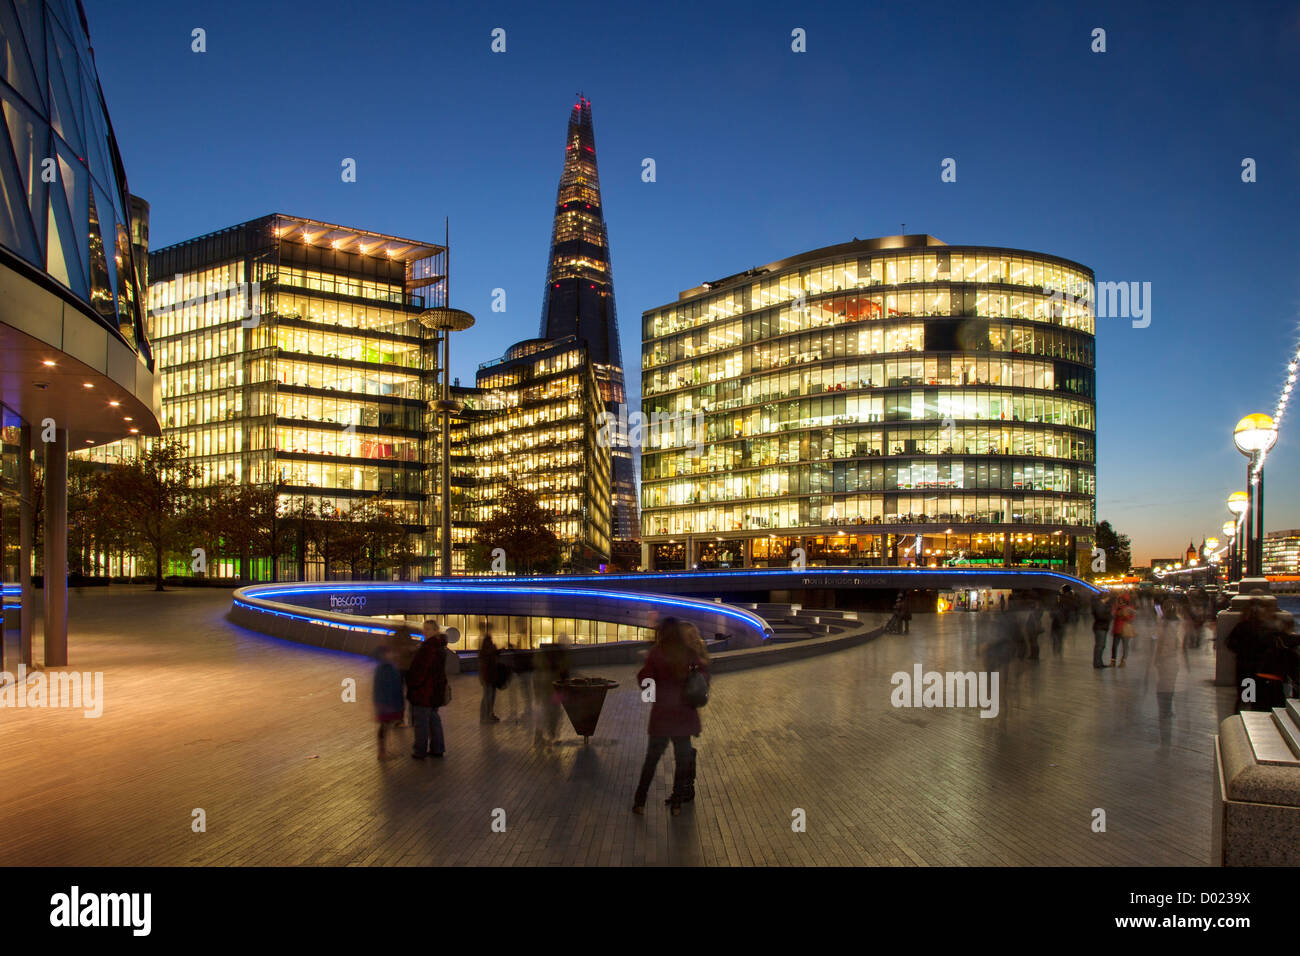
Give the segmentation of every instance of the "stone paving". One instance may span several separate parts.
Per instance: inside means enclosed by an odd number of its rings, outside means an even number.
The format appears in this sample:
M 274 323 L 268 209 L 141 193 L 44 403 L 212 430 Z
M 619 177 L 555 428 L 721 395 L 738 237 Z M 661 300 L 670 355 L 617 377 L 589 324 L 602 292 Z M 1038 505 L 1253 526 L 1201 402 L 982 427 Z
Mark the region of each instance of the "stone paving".
M 104 714 L 93 720 L 72 709 L 0 709 L 0 858 L 5 864 L 134 865 L 662 865 L 1201 865 L 1209 863 L 1213 735 L 1232 690 L 1213 688 L 1211 642 L 1189 653 L 1190 671 L 1181 675 L 1169 745 L 1160 742 L 1147 639 L 1139 638 L 1126 669 L 1092 670 L 1090 631 L 1077 624 L 1061 656 L 1012 664 L 1004 678 L 1000 715 L 986 720 L 977 709 L 893 707 L 893 672 L 977 670 L 976 630 L 993 615 L 916 615 L 911 632 L 808 660 L 719 675 L 703 717 L 697 801 L 674 819 L 662 805 L 671 781 L 671 749 L 663 761 L 644 818 L 628 812 L 644 748 L 647 711 L 633 685 L 632 666 L 589 669 L 619 681 L 589 746 L 567 732 L 558 746 L 537 747 L 516 685 L 499 696 L 499 725 L 478 724 L 479 687 L 471 674 L 453 679 L 454 703 L 443 711 L 449 750 L 443 761 L 409 759 L 410 730 L 402 730 L 388 760 L 377 760 L 370 702 L 370 661 L 259 636 L 225 621 L 229 592 L 113 587 L 72 594 L 70 651 L 73 669 L 104 672 Z M 342 681 L 356 678 L 358 703 L 342 702 Z M 1106 811 L 1106 832 L 1092 829 L 1097 808 Z M 206 814 L 206 833 L 192 828 L 196 808 Z

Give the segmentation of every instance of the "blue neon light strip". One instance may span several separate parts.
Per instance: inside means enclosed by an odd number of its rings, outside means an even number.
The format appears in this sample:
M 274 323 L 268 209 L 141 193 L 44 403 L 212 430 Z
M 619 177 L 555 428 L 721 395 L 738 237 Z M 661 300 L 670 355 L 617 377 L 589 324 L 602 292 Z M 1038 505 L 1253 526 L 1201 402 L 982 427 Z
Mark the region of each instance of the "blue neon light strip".
M 695 611 L 708 610 L 734 619 L 756 630 L 766 638 L 771 629 L 763 619 L 747 611 L 718 603 L 662 595 L 629 593 L 583 588 L 538 588 L 467 579 L 473 586 L 421 584 L 417 585 L 377 584 L 359 584 L 340 587 L 341 582 L 327 586 L 316 585 L 287 587 L 274 585 L 254 586 L 243 590 L 249 597 L 270 599 L 287 595 L 319 594 L 342 591 L 357 593 L 413 592 L 418 594 L 449 593 L 471 596 L 484 590 L 483 584 L 487 582 L 490 593 L 536 595 L 539 589 L 554 595 L 589 598 L 593 596 L 619 601 L 662 606 L 671 606 Z M 236 598 L 234 604 L 249 610 L 349 630 L 380 634 L 392 634 L 394 629 L 345 624 L 324 618 L 264 608 Z
M 252 604 L 237 598 L 232 601 L 235 605 L 260 614 L 267 614 L 350 631 L 383 635 L 390 635 L 395 632 L 393 628 L 382 628 L 360 625 L 352 625 L 334 621 L 324 618 L 286 612 Z
M 539 589 L 534 587 L 501 585 L 479 579 L 465 579 L 474 584 L 474 588 L 452 585 L 423 584 L 406 586 L 364 584 L 358 585 L 321 587 L 315 586 L 286 588 L 276 586 L 249 588 L 246 592 L 251 597 L 273 597 L 292 594 L 316 594 L 341 591 L 354 592 L 378 592 L 452 593 L 471 594 L 482 591 L 482 583 L 488 583 L 493 592 L 535 595 Z M 542 589 L 549 594 L 579 597 L 599 596 L 617 600 L 654 604 L 664 604 L 695 610 L 706 609 L 721 613 L 751 625 L 766 627 L 762 619 L 746 611 L 723 604 L 661 595 L 629 593 L 582 588 L 548 588 Z

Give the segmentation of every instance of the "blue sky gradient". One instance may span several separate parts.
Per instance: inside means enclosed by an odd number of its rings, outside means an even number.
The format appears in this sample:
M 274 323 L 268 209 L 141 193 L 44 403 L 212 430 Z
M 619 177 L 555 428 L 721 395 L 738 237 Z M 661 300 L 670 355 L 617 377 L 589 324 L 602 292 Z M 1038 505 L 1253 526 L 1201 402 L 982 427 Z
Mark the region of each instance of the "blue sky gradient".
M 132 190 L 152 202 L 151 241 L 155 248 L 275 211 L 439 242 L 451 218 L 451 303 L 476 313 L 479 323 L 455 341 L 454 373 L 469 382 L 477 365 L 538 330 L 551 220 L 569 110 L 579 90 L 591 98 L 629 391 L 639 395 L 640 315 L 699 282 L 855 237 L 926 231 L 948 242 L 997 245 L 1059 254 L 1093 267 L 1099 279 L 1152 283 L 1152 322 L 1145 330 L 1108 318 L 1098 328 L 1098 515 L 1133 537 L 1136 560 L 1173 555 L 1223 524 L 1225 495 L 1244 484 L 1244 459 L 1230 446 L 1231 427 L 1246 412 L 1272 411 L 1300 331 L 1296 236 L 1300 173 L 1296 93 L 1300 76 L 1300 4 L 1099 4 L 1053 10 L 1038 4 L 657 4 L 629 6 L 522 4 L 175 2 L 84 0 L 97 62 Z M 1268 527 L 1300 527 L 1296 472 L 1300 424 L 1287 422 L 1268 470 Z M 957 182 L 939 181 L 944 157 L 957 159 Z M 1092 28 L 1106 29 L 1107 52 L 1090 52 Z M 507 30 L 506 54 L 488 49 L 496 26 Z M 1240 180 L 1244 157 L 1258 161 L 1258 182 Z M 190 51 L 194 27 L 207 30 L 207 53 Z M 340 181 L 344 157 L 357 160 L 357 183 Z M 506 289 L 507 312 L 490 312 L 492 289 Z M 807 31 L 807 53 L 791 52 L 791 30 Z M 656 160 L 657 183 L 640 180 L 645 156 Z

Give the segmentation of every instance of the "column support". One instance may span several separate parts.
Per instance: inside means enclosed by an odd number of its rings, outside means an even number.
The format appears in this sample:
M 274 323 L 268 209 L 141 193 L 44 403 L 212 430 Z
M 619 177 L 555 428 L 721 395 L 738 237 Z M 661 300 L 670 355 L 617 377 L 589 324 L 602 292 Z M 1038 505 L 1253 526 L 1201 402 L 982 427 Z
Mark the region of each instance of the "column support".
M 35 615 L 35 603 L 31 572 L 34 547 L 34 514 L 32 462 L 32 427 L 24 422 L 20 429 L 20 453 L 18 467 L 19 472 L 20 524 L 19 556 L 20 560 L 19 576 L 20 588 L 20 661 L 29 667 L 33 664 L 32 654 L 33 644 L 33 626 Z
M 62 667 L 68 664 L 67 629 L 67 464 L 68 430 L 56 429 L 54 441 L 45 443 L 44 495 L 45 499 L 44 526 L 44 663 L 46 667 Z

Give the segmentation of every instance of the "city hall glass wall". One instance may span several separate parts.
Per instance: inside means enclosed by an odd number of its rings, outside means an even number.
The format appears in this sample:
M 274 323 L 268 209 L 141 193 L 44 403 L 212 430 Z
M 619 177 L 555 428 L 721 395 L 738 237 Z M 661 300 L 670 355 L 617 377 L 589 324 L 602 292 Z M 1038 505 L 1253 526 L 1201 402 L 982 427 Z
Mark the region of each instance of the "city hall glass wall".
M 1095 523 L 1095 423 L 1093 275 L 1086 267 L 1056 257 L 1015 250 L 945 245 L 933 236 L 898 236 L 830 247 L 697 287 L 643 316 L 643 414 L 675 422 L 679 427 L 648 429 L 642 462 L 642 532 L 653 567 L 786 564 L 795 547 L 804 547 L 809 562 L 829 564 L 1033 564 L 1073 569 L 1080 545 L 1090 543 Z
M 142 435 L 157 434 L 155 380 L 145 324 L 140 261 L 131 211 L 146 205 L 132 197 L 98 77 L 85 13 L 78 0 L 0 0 L 0 127 L 0 367 L 0 562 L 6 627 L 17 630 L 17 656 L 56 667 L 68 663 L 67 616 L 68 449 L 93 447 L 122 438 L 133 426 Z M 43 577 L 43 657 L 33 656 L 33 622 L 37 598 L 31 579 L 33 572 Z

